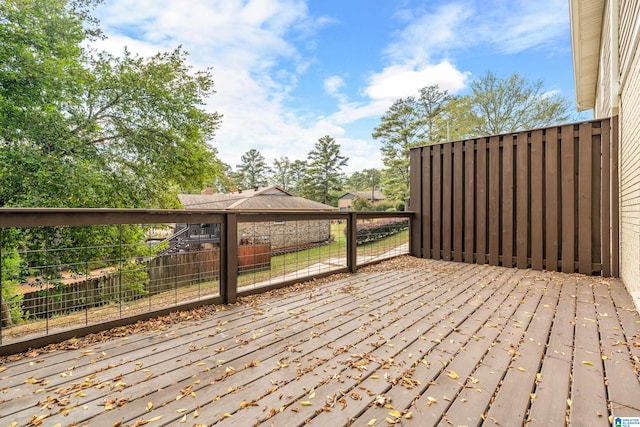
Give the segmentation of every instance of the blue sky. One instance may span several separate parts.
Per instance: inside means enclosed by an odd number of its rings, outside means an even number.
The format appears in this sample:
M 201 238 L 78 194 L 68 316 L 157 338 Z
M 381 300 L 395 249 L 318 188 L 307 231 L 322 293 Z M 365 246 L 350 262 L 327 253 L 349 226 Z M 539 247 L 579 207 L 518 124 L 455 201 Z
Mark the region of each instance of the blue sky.
M 490 70 L 502 78 L 516 72 L 530 80 L 543 80 L 545 90 L 556 92 L 574 102 L 574 93 L 569 28 L 568 0 L 132 0 L 105 0 L 96 13 L 108 38 L 97 43 L 98 47 L 119 55 L 125 47 L 144 56 L 182 46 L 190 53 L 190 61 L 195 68 L 212 67 L 217 92 L 208 102 L 207 108 L 223 114 L 222 127 L 212 142 L 221 160 L 235 169 L 242 154 L 253 148 L 259 150 L 269 161 L 282 156 L 303 160 L 319 138 L 329 134 L 340 144 L 342 154 L 350 158 L 346 172 L 381 166 L 380 143 L 371 138 L 371 133 L 387 109 L 399 98 L 417 94 L 421 87 L 436 84 L 454 94 L 465 94 L 470 82 Z

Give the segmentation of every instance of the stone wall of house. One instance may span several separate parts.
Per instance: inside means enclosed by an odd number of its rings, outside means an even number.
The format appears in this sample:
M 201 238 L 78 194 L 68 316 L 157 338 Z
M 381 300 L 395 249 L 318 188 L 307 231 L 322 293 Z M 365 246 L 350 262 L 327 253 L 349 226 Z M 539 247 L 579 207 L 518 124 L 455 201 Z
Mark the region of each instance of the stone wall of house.
M 238 235 L 239 243 L 257 243 L 255 244 L 270 242 L 272 250 L 318 242 L 326 241 L 331 238 L 331 229 L 329 220 L 311 220 L 307 221 L 293 221 L 271 222 L 243 223 L 238 223 Z

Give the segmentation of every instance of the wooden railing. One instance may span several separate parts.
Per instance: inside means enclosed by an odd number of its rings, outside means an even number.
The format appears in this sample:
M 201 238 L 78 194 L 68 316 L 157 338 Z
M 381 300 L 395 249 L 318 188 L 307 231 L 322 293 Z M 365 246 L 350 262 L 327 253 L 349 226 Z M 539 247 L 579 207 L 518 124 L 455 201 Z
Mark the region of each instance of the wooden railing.
M 0 325 L 0 355 L 5 355 L 157 316 L 202 305 L 235 303 L 238 296 L 260 293 L 298 282 L 342 272 L 355 272 L 361 266 L 409 252 L 409 233 L 401 230 L 380 230 L 378 242 L 358 246 L 358 228 L 378 218 L 411 218 L 411 212 L 243 212 L 180 210 L 56 209 L 22 209 L 0 208 L 0 242 L 5 242 L 7 236 L 38 228 L 45 241 L 36 244 L 39 249 L 17 248 L 25 258 L 32 256 L 32 260 L 24 263 L 21 279 L 11 278 L 0 268 L 0 288 L 4 290 L 20 287 L 24 296 L 17 301 L 4 301 L 0 310 L 4 320 Z M 190 243 L 189 248 L 179 253 L 163 254 L 159 248 L 154 255 L 126 255 L 108 260 L 86 258 L 96 244 L 88 240 L 69 248 L 56 234 L 62 229 L 73 229 L 81 236 L 93 234 L 102 226 L 120 229 L 127 225 L 162 225 L 166 228 L 168 224 L 215 224 L 221 228 L 219 242 Z M 22 317 L 7 327 L 5 319 L 13 309 L 22 311 Z M 307 251 L 303 257 L 288 249 L 281 254 L 275 251 L 290 244 Z M 309 236 L 311 244 L 300 245 L 300 234 Z M 111 237 L 114 246 L 125 244 L 123 238 Z M 0 245 L 0 257 L 9 256 L 7 248 Z M 391 238 L 394 233 L 403 233 L 404 241 Z M 62 251 L 68 251 L 63 262 L 59 261 Z M 108 253 L 127 253 L 116 248 Z M 272 236 L 274 244 L 265 243 Z
M 617 122 L 614 118 L 419 147 L 411 150 L 411 210 L 416 212 L 412 229 L 412 254 L 420 257 L 524 268 L 542 269 L 609 276 L 618 276 Z

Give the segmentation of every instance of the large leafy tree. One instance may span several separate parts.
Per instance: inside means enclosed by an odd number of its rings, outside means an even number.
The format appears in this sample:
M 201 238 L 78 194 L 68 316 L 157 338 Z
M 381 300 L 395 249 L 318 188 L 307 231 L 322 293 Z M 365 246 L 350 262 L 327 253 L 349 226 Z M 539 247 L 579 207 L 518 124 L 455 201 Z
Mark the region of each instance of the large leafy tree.
M 305 176 L 302 181 L 302 190 L 303 196 L 322 203 L 329 204 L 335 204 L 337 197 L 337 192 L 342 191 L 343 177 L 341 171 L 343 167 L 347 166 L 348 158 L 340 155 L 340 147 L 331 136 L 327 135 L 317 141 L 313 150 L 308 153 L 307 166 Z
M 301 184 L 307 168 L 307 162 L 300 160 L 291 161 L 287 156 L 282 156 L 282 157 L 275 159 L 273 163 L 273 174 L 271 178 L 272 183 L 290 192 L 299 193 L 301 192 Z
M 291 178 L 291 162 L 287 156 L 282 156 L 273 160 L 273 171 L 272 180 L 273 184 L 278 186 L 286 190 L 290 190 Z
M 374 130 L 372 135 L 374 139 L 381 141 L 382 160 L 385 167 L 383 171 L 383 182 L 384 192 L 386 196 L 395 200 L 406 200 L 409 195 L 409 148 L 421 144 L 420 134 L 419 119 L 415 105 L 415 99 L 411 97 L 397 100 L 381 118 L 381 123 Z
M 538 128 L 566 122 L 570 116 L 570 103 L 566 98 L 554 93 L 544 91 L 542 80 L 529 81 L 515 73 L 507 78 L 500 78 L 493 73 L 489 71 L 483 76 L 470 84 L 471 94 L 467 97 L 475 116 L 474 134 L 479 135 L 491 135 L 521 130 Z
M 101 33 L 90 13 L 98 0 L 1 0 L 0 5 L 0 206 L 45 207 L 171 207 L 177 204 L 175 195 L 178 190 L 199 189 L 217 173 L 220 165 L 215 151 L 209 144 L 220 122 L 219 115 L 204 111 L 204 100 L 214 93 L 210 70 L 196 71 L 188 67 L 186 53 L 181 49 L 144 59 L 126 51 L 119 57 L 92 51 L 86 47 Z M 17 248 L 26 249 L 29 254 L 46 245 L 53 250 L 54 241 L 69 246 L 93 247 L 86 253 L 93 258 L 114 259 L 108 253 L 111 242 L 143 243 L 141 228 L 133 226 L 103 228 L 93 235 L 88 229 L 29 229 L 1 242 L 3 255 L 2 274 L 3 278 L 2 317 L 6 323 L 7 303 L 16 307 L 5 286 L 29 259 L 21 260 Z M 64 265 L 68 260 L 60 259 L 58 265 Z
M 241 156 L 241 163 L 237 166 L 237 170 L 235 176 L 235 180 L 238 187 L 249 188 L 262 187 L 267 186 L 269 182 L 269 178 L 272 173 L 272 169 L 268 165 L 263 155 L 257 149 L 251 149 Z
M 302 185 L 305 174 L 308 166 L 306 161 L 302 160 L 294 160 L 290 165 L 289 172 L 289 187 L 288 191 L 298 194 L 302 192 Z
M 429 86 L 421 89 L 418 97 L 410 97 L 397 100 L 381 118 L 381 122 L 374 130 L 372 136 L 381 142 L 382 161 L 385 167 L 382 174 L 382 185 L 384 194 L 390 201 L 403 202 L 409 198 L 409 151 L 411 147 L 439 142 L 446 139 L 448 126 L 453 119 L 448 112 L 448 106 L 453 98 L 445 91 L 440 90 L 437 86 Z
M 98 32 L 88 14 L 94 2 L 89 0 L 7 0 L 0 3 L 0 110 L 0 206 L 111 207 L 170 207 L 176 203 L 174 196 L 178 189 L 201 188 L 217 171 L 216 151 L 208 145 L 220 121 L 218 114 L 204 112 L 204 99 L 213 93 L 213 80 L 208 70 L 196 72 L 187 65 L 185 52 L 180 49 L 148 58 L 142 58 L 125 51 L 121 57 L 104 54 L 94 54 L 82 48 L 87 39 Z

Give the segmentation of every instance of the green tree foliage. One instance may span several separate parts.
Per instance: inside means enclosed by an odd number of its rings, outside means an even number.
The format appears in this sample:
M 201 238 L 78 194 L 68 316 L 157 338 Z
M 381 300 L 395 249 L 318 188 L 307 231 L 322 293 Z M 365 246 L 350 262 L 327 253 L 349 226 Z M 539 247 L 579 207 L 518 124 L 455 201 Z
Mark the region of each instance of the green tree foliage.
M 369 211 L 374 210 L 374 208 L 373 204 L 366 199 L 358 196 L 353 200 L 351 207 L 352 211 Z
M 291 161 L 287 156 L 283 156 L 274 160 L 271 179 L 272 184 L 280 187 L 287 191 L 297 193 L 301 192 L 301 181 L 305 174 L 307 163 L 304 161 L 299 160 Z
M 440 142 L 446 140 L 447 133 L 446 130 L 446 118 L 444 114 L 449 101 L 453 98 L 446 91 L 442 91 L 436 84 L 431 86 L 423 87 L 419 92 L 419 97 L 414 100 L 414 108 L 416 116 L 416 122 L 418 130 L 418 139 L 424 144 L 430 144 Z
M 343 176 L 340 170 L 347 165 L 348 159 L 340 154 L 340 147 L 331 136 L 327 135 L 317 141 L 314 149 L 308 153 L 307 167 L 305 175 L 302 181 L 302 192 L 303 196 L 322 203 L 335 205 L 338 196 L 337 193 L 341 191 L 343 186 Z
M 350 176 L 349 176 L 345 182 L 345 187 L 350 190 L 357 191 L 375 190 L 380 188 L 381 178 L 382 174 L 380 170 L 373 168 L 355 172 Z
M 446 107 L 451 98 L 446 91 L 439 90 L 437 86 L 431 86 L 421 89 L 419 98 L 411 97 L 397 100 L 381 118 L 381 122 L 374 130 L 372 137 L 381 142 L 382 161 L 385 166 L 382 176 L 382 185 L 384 194 L 391 200 L 404 201 L 409 198 L 409 151 L 411 147 L 443 141 L 446 136 Z
M 282 156 L 282 157 L 275 159 L 273 163 L 273 170 L 272 183 L 287 191 L 290 190 L 291 184 L 291 162 L 287 156 Z
M 500 78 L 489 71 L 483 76 L 470 84 L 471 93 L 468 98 L 475 116 L 475 122 L 474 131 L 476 136 L 485 135 L 491 135 L 549 126 L 566 122 L 570 116 L 570 103 L 566 98 L 543 90 L 543 84 L 541 80 L 530 82 L 516 73 L 507 78 Z
M 241 163 L 237 166 L 237 170 L 235 176 L 235 183 L 239 188 L 252 189 L 256 187 L 262 187 L 267 186 L 269 182 L 269 178 L 272 173 L 272 169 L 268 165 L 263 155 L 255 149 L 252 149 L 241 156 Z
M 237 187 L 235 183 L 233 178 L 233 174 L 231 166 L 227 164 L 220 161 L 219 163 L 218 172 L 207 182 L 207 186 L 212 188 L 218 193 L 226 193 L 236 191 Z
M 308 165 L 306 161 L 302 160 L 296 160 L 291 163 L 290 168 L 290 182 L 288 191 L 298 194 L 302 193 L 302 184 L 305 173 Z
M 196 72 L 186 64 L 186 53 L 179 48 L 172 52 L 143 58 L 124 52 L 123 56 L 117 57 L 103 53 L 94 54 L 82 49 L 88 38 L 97 33 L 88 14 L 93 1 L 37 0 L 7 0 L 0 3 L 0 84 L 0 206 L 49 207 L 172 207 L 177 189 L 201 188 L 206 180 L 216 173 L 216 152 L 208 144 L 220 122 L 219 115 L 203 111 L 204 99 L 214 93 L 212 78 L 208 70 Z
M 94 52 L 86 46 L 101 33 L 90 13 L 99 0 L 1 0 L 0 6 L 0 206 L 27 207 L 129 207 L 154 208 L 175 207 L 177 190 L 199 190 L 219 173 L 220 165 L 215 150 L 209 144 L 221 120 L 220 115 L 204 111 L 205 100 L 214 93 L 210 70 L 195 71 L 187 63 L 187 53 L 180 48 L 145 59 L 126 51 L 120 56 Z M 14 278 L 6 276 L 18 264 L 50 262 L 46 259 L 20 259 L 20 253 L 37 258 L 43 244 L 68 248 L 85 248 L 85 259 L 98 263 L 147 255 L 142 226 L 122 226 L 94 233 L 88 228 L 30 229 L 19 232 L 9 241 L 2 239 L 3 265 L 3 292 Z M 60 250 L 56 265 L 63 266 L 68 262 Z
M 21 270 L 22 262 L 23 262 L 16 249 L 3 249 L 0 261 L 0 270 L 1 274 L 0 279 L 2 286 L 0 297 L 0 321 L 2 326 L 9 326 L 13 324 L 15 319 L 20 318 L 22 313 L 20 307 L 20 303 L 22 299 L 22 294 L 18 292 L 17 286 L 19 274 Z

